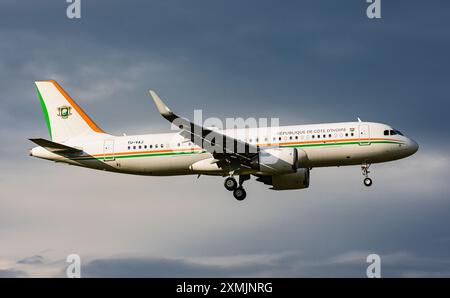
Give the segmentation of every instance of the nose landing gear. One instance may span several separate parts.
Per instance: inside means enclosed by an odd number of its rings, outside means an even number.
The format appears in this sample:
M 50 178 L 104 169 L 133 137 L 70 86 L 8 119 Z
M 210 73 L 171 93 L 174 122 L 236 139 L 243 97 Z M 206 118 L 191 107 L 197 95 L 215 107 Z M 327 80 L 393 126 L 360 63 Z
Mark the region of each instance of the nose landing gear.
M 232 176 L 225 179 L 224 184 L 225 188 L 229 191 L 233 191 L 233 196 L 234 196 L 236 200 L 241 201 L 245 199 L 246 197 L 246 192 L 244 188 L 243 189 L 243 184 L 245 181 L 250 179 L 250 175 L 240 175 L 239 178 L 239 186 L 236 180 Z
M 363 180 L 365 186 L 370 187 L 372 184 L 372 179 L 370 178 L 365 178 L 364 181 Z
M 369 172 L 370 174 L 369 167 L 370 169 L 370 164 L 363 164 L 361 167 L 362 173 L 365 178 L 364 178 L 363 182 L 366 187 L 370 187 L 372 184 L 373 183 L 371 178 L 368 177 Z

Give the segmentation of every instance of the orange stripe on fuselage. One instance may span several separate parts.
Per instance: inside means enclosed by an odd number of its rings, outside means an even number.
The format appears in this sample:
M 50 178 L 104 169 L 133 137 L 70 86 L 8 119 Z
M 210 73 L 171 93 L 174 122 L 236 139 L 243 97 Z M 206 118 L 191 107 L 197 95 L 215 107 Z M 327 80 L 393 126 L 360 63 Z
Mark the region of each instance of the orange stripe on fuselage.
M 104 133 L 105 132 L 96 125 L 93 121 L 78 105 L 68 94 L 57 82 L 53 80 L 50 80 L 47 82 L 51 82 L 60 92 L 65 98 L 73 107 L 80 115 L 89 126 L 90 128 L 96 132 L 100 133 Z
M 123 152 L 106 154 L 102 153 L 103 154 L 96 154 L 90 156 L 97 157 L 108 156 L 112 155 L 116 156 L 134 154 L 140 154 L 159 153 L 177 152 L 184 151 L 188 152 L 193 151 L 198 151 L 203 149 L 199 147 L 197 148 L 175 149 L 155 150 L 148 151 L 150 150 L 144 151 L 135 151 Z
M 271 146 L 276 145 L 283 146 L 281 145 L 308 144 L 329 143 L 342 142 L 355 142 L 376 141 L 388 141 L 403 142 L 400 140 L 385 138 L 353 138 L 351 139 L 338 139 L 324 140 L 304 141 L 298 142 L 300 141 L 284 142 L 277 142 L 262 144 L 257 145 L 260 146 Z
M 385 138 L 362 138 L 360 139 L 356 138 L 351 139 L 342 139 L 314 141 L 294 142 L 275 143 L 259 144 L 256 146 L 265 147 L 275 146 L 292 145 L 296 144 L 298 145 L 305 144 L 328 143 L 341 142 L 370 141 L 385 141 L 402 142 L 401 140 Z M 191 147 L 193 148 L 177 149 L 151 150 L 141 151 L 118 152 L 116 153 L 105 154 L 103 153 L 90 155 L 96 157 L 110 156 L 111 155 L 117 156 L 135 154 L 142 154 L 159 153 L 178 152 L 185 151 L 185 152 L 202 150 L 202 147 Z

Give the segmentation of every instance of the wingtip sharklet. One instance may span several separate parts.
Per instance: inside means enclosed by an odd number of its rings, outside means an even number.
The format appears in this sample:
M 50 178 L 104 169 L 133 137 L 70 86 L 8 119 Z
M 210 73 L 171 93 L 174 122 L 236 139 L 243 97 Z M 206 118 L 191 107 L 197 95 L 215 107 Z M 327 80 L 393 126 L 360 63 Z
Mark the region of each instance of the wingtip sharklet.
M 149 90 L 149 93 L 153 100 L 158 110 L 162 116 L 167 117 L 172 116 L 173 114 L 173 113 L 161 99 L 154 90 Z

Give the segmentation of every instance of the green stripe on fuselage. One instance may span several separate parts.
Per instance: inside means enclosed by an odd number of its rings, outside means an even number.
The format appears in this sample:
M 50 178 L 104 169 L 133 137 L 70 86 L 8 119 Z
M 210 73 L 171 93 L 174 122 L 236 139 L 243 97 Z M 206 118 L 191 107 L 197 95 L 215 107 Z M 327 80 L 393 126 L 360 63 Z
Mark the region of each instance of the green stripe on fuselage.
M 110 159 L 114 158 L 116 159 L 131 158 L 155 156 L 161 156 L 176 155 L 197 154 L 202 153 L 207 151 L 201 150 L 203 151 L 195 151 L 175 152 L 157 153 L 137 154 L 133 154 L 131 153 L 127 155 L 111 155 L 105 156 L 89 157 L 71 158 L 74 160 L 87 160 L 98 159 L 96 160 Z
M 362 142 L 346 142 L 326 143 L 320 143 L 310 144 L 290 145 L 280 146 L 283 147 L 293 147 L 297 148 L 308 147 L 330 146 L 347 145 L 352 145 L 367 144 L 365 145 L 372 144 L 402 144 L 401 142 L 389 141 L 366 141 Z
M 183 155 L 192 154 L 196 154 L 205 153 L 205 150 L 195 151 L 172 152 L 158 153 L 150 153 L 140 154 L 132 153 L 125 155 L 113 155 L 92 157 L 92 156 L 79 157 L 71 158 L 74 160 L 91 160 L 95 159 L 99 160 L 116 158 L 114 159 L 133 158 L 145 157 L 158 156 Z M 279 147 L 286 148 L 292 148 L 315 147 L 333 146 L 344 145 L 359 145 L 361 142 L 355 142 L 345 142 L 327 143 L 305 144 L 284 145 Z M 393 141 L 372 141 L 368 142 L 362 142 L 365 144 L 402 144 L 401 142 Z

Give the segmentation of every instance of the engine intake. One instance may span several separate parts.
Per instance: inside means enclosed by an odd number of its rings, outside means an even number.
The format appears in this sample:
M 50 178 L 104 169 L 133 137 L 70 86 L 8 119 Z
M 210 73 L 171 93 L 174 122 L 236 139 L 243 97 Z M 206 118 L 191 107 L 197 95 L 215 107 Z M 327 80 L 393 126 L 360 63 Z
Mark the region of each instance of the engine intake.
M 303 150 L 294 148 L 269 148 L 271 149 L 261 150 L 252 162 L 251 167 L 265 173 L 270 173 L 276 175 L 287 174 L 296 172 L 298 168 L 303 167 L 307 160 L 306 154 Z

